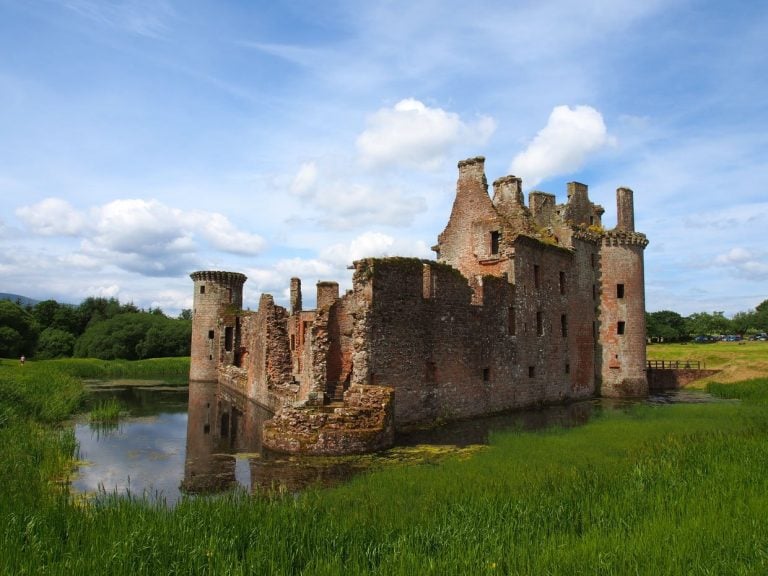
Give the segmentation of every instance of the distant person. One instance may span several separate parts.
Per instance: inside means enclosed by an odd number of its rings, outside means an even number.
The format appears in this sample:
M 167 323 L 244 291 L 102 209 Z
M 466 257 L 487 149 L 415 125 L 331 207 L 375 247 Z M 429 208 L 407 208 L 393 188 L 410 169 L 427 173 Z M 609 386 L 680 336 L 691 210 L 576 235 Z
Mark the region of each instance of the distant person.
M 25 360 L 26 360 L 24 355 L 23 354 L 20 358 L 20 364 L 23 365 L 25 364 Z

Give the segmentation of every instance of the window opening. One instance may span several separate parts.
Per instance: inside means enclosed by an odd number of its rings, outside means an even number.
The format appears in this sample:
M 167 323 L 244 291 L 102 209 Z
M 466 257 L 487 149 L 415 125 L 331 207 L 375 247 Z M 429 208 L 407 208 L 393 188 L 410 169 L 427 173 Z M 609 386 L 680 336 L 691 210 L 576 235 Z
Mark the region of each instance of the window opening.
M 616 287 L 617 288 L 616 293 L 617 298 L 620 299 L 624 298 L 624 292 L 625 292 L 623 283 L 619 283 Z
M 230 352 L 232 351 L 233 343 L 233 339 L 234 331 L 232 326 L 226 326 L 225 329 L 225 351 Z
M 570 372 L 570 367 L 569 363 L 566 363 L 565 366 L 565 374 L 569 374 Z
M 200 288 L 200 294 L 205 294 L 205 285 L 201 285 Z
M 531 378 L 535 377 L 535 366 L 529 366 L 528 369 L 528 374 L 529 378 Z
M 486 382 L 490 381 L 490 368 L 486 367 L 487 368 L 483 368 L 483 381 Z
M 560 271 L 559 274 L 559 282 L 560 294 L 565 294 L 566 292 L 566 276 L 564 271 Z
M 208 339 L 212 340 L 213 338 L 214 340 L 214 330 L 209 330 L 208 333 Z
M 562 315 L 561 316 L 561 332 L 563 337 L 567 337 L 568 333 L 567 317 L 568 316 L 564 314 Z
M 543 336 L 544 332 L 543 325 L 543 314 L 540 310 L 536 314 L 536 323 L 537 335 L 539 336 Z
M 623 321 L 619 321 L 617 325 L 617 334 L 622 335 L 625 333 L 625 322 Z
M 498 255 L 499 253 L 500 231 L 492 231 L 490 234 L 490 240 L 491 244 L 490 247 L 490 251 L 491 255 Z

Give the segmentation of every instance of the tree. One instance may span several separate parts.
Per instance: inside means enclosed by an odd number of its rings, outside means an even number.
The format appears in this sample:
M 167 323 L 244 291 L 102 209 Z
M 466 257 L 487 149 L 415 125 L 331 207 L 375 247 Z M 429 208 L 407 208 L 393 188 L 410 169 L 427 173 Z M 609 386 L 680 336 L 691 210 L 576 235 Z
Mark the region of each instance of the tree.
M 15 302 L 7 301 L 0 301 L 0 328 L 4 328 L 0 337 L 0 357 L 14 358 L 23 354 L 29 356 L 33 355 L 37 339 L 38 331 L 36 323 L 31 313 Z
M 90 357 L 104 359 L 113 359 L 117 358 L 130 360 L 153 357 L 189 355 L 191 335 L 191 323 L 187 321 L 174 320 L 161 315 L 144 312 L 136 312 L 123 314 L 92 324 L 76 342 L 74 352 L 76 357 Z
M 178 317 L 178 319 L 183 320 L 191 320 L 192 318 L 192 310 L 190 309 L 182 309 Z
M 696 313 L 692 314 L 686 318 L 686 329 L 689 335 L 696 335 L 700 334 L 705 335 L 726 334 L 732 331 L 732 325 L 730 320 L 724 317 L 723 311 L 716 311 L 710 314 L 705 312 Z
M 51 327 L 42 331 L 38 340 L 38 344 L 36 354 L 36 358 L 43 359 L 66 357 L 70 357 L 73 352 L 76 339 L 74 335 L 70 332 Z
M 687 339 L 687 333 L 685 323 L 685 319 L 679 314 L 672 311 L 665 310 L 646 314 L 646 324 L 647 336 L 655 340 L 672 341 L 678 341 Z

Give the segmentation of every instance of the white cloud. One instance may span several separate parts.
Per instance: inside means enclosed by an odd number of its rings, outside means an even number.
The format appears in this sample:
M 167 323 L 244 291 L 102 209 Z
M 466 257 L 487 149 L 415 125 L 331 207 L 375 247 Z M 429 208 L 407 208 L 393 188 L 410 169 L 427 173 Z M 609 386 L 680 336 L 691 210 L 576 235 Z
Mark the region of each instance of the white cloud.
M 47 198 L 33 205 L 20 207 L 16 210 L 16 214 L 33 233 L 45 236 L 75 236 L 81 232 L 85 223 L 85 216 L 76 210 L 67 202 L 58 198 Z
M 716 261 L 717 264 L 739 264 L 750 261 L 752 258 L 751 252 L 741 247 L 734 247 L 729 252 L 717 256 Z
M 614 139 L 608 135 L 601 113 L 589 106 L 556 106 L 550 114 L 547 125 L 540 131 L 527 148 L 513 159 L 511 166 L 511 172 L 523 178 L 525 184 L 529 187 L 535 186 L 546 178 L 571 172 L 580 168 L 584 163 L 589 155 L 607 146 L 614 144 Z
M 310 192 L 317 182 L 318 174 L 317 166 L 315 162 L 307 162 L 302 165 L 293 179 L 290 188 L 291 192 L 300 196 L 302 196 Z
M 121 29 L 131 33 L 146 37 L 157 38 L 161 37 L 168 32 L 167 21 L 174 15 L 174 11 L 168 3 L 163 0 L 101 0 L 97 2 L 92 0 L 68 0 L 64 3 L 65 7 L 94 22 L 114 28 Z
M 448 112 L 440 108 L 431 108 L 416 99 L 409 98 L 400 101 L 392 108 L 382 108 L 368 119 L 368 128 L 357 138 L 357 148 L 364 165 L 374 167 L 393 165 L 404 165 L 422 169 L 432 170 L 440 167 L 448 153 L 459 144 L 481 145 L 486 143 L 495 130 L 495 122 L 491 117 L 481 116 L 474 124 L 466 124 L 456 113 Z
M 291 193 L 300 197 L 308 214 L 305 220 L 326 229 L 337 230 L 352 230 L 373 225 L 400 227 L 407 227 L 413 222 L 415 215 L 426 210 L 426 203 L 423 197 L 401 191 L 397 186 L 376 179 L 372 185 L 365 182 L 365 176 L 343 171 L 348 167 L 348 163 L 341 162 L 341 166 L 334 166 L 332 160 L 321 166 L 317 162 L 313 161 L 302 164 L 288 188 Z
M 391 236 L 380 232 L 365 232 L 347 243 L 337 243 L 328 247 L 321 252 L 321 257 L 340 266 L 348 265 L 357 260 L 368 257 L 401 256 L 411 256 L 425 258 L 429 258 L 433 256 L 424 242 L 420 241 L 415 241 L 398 240 Z
M 718 255 L 715 259 L 715 264 L 732 269 L 739 276 L 747 280 L 756 281 L 762 281 L 768 279 L 768 261 L 765 254 L 757 253 L 741 247 L 733 247 L 726 253 Z
M 235 254 L 246 255 L 256 255 L 264 249 L 265 242 L 260 236 L 238 230 L 226 217 L 218 213 L 196 213 L 190 217 L 186 216 L 181 219 L 197 226 L 201 235 L 210 242 L 212 246 L 219 250 Z

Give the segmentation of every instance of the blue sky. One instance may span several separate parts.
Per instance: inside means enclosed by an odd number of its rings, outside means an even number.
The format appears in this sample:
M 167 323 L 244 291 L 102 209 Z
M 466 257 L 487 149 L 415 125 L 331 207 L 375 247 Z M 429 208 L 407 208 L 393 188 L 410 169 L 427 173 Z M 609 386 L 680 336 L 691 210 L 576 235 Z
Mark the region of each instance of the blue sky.
M 174 314 L 192 304 L 191 271 L 218 268 L 247 274 L 245 305 L 256 308 L 260 292 L 268 292 L 284 303 L 290 276 L 302 276 L 306 301 L 311 304 L 316 280 L 336 280 L 349 287 L 351 260 L 370 255 L 434 256 L 430 249 L 447 220 L 454 194 L 458 160 L 483 154 L 489 181 L 510 173 L 523 177 L 524 188 L 546 190 L 564 201 L 567 181 L 588 183 L 592 199 L 606 207 L 605 225 L 615 225 L 615 188 L 629 185 L 635 192 L 636 226 L 651 239 L 645 255 L 647 310 L 744 312 L 768 297 L 768 196 L 764 190 L 768 177 L 768 5 L 763 2 L 651 1 L 351 2 L 152 0 L 0 0 L 0 291 L 76 303 L 88 296 L 110 296 Z

